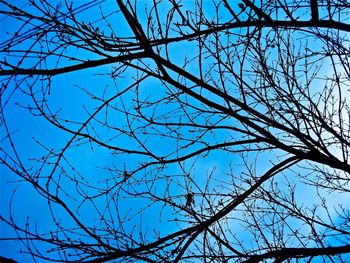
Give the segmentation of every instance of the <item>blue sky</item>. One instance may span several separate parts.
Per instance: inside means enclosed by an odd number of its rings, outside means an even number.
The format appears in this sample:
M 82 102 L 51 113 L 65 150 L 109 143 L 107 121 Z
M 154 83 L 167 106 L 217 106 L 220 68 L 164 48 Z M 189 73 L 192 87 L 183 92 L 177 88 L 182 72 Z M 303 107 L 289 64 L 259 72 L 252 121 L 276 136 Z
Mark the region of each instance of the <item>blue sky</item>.
M 198 193 L 204 189 L 211 193 L 217 193 L 215 188 L 222 187 L 227 177 L 232 179 L 231 172 L 238 177 L 245 172 L 239 155 L 231 155 L 226 152 L 218 151 L 182 162 L 183 167 L 176 164 L 157 172 L 147 168 L 130 179 L 129 194 L 121 190 L 116 211 L 110 212 L 110 216 L 130 217 L 123 223 L 126 231 L 135 234 L 134 239 L 140 239 L 134 230 L 141 226 L 145 229 L 146 236 L 151 240 L 156 236 L 152 228 L 159 230 L 159 235 L 163 236 L 186 225 L 180 221 L 187 216 L 178 214 L 167 207 L 142 197 L 135 197 L 131 193 L 144 191 L 146 186 L 139 183 L 146 180 L 155 180 L 155 185 L 148 184 L 154 194 L 169 193 L 175 203 L 184 205 L 188 189 L 199 195 L 195 197 L 196 205 L 203 201 L 203 207 L 208 206 Z M 56 76 L 51 79 L 50 94 L 46 94 L 48 105 L 52 112 L 57 112 L 58 116 L 78 123 L 66 122 L 65 126 L 76 130 L 102 102 L 99 98 L 109 99 L 134 83 L 135 70 L 129 70 L 117 79 L 112 79 L 105 75 L 117 65 L 107 65 L 96 68 Z M 62 160 L 62 169 L 57 169 L 55 175 L 62 181 L 58 184 L 67 191 L 61 194 L 73 208 L 77 208 L 81 202 L 77 189 L 88 191 L 90 195 L 97 191 L 88 186 L 77 188 L 70 176 L 82 176 L 90 186 L 104 187 L 106 183 L 112 185 L 114 179 L 125 170 L 130 171 L 146 158 L 136 155 L 122 155 L 99 146 L 86 140 L 75 140 L 70 145 L 80 145 L 67 150 L 64 155 L 67 160 Z M 22 106 L 33 106 L 32 98 L 17 90 L 12 81 L 4 94 L 4 98 L 10 97 L 9 102 L 4 111 L 4 116 L 22 162 L 33 171 L 41 167 L 40 158 L 51 149 L 59 150 L 74 136 L 63 131 L 49 123 L 40 116 L 35 116 Z M 11 195 L 16 189 L 11 209 L 18 224 L 24 226 L 29 214 L 31 226 L 37 222 L 39 231 L 43 233 L 54 229 L 47 203 L 30 185 L 18 182 L 18 177 L 1 165 L 1 215 L 8 216 L 9 211 L 8 206 Z M 127 148 L 139 145 L 137 141 L 126 135 L 116 131 L 114 127 L 126 127 L 127 123 L 123 110 L 130 114 L 129 120 L 134 128 L 143 124 L 142 120 L 133 117 L 136 93 L 135 88 L 126 92 L 121 99 L 112 100 L 109 106 L 99 112 L 96 119 L 101 121 L 92 120 L 82 132 L 89 132 L 113 145 Z M 170 91 L 153 78 L 148 78 L 137 87 L 139 101 L 155 102 L 167 95 Z M 176 147 L 176 141 L 171 138 L 158 138 L 166 129 L 156 130 L 149 127 L 146 131 L 152 135 L 147 138 L 142 138 L 151 150 L 161 155 Z M 193 57 L 197 53 L 196 43 L 186 42 L 168 47 L 172 62 L 184 68 L 184 59 Z M 10 257 L 21 262 L 31 262 L 30 256 L 18 253 L 22 246 L 18 241 L 0 241 L 0 255 Z M 92 205 L 87 200 L 76 212 L 86 225 L 99 225 L 98 216 Z M 269 152 L 261 155 L 253 168 L 259 174 L 264 173 L 283 154 L 279 152 L 272 156 Z M 143 112 L 157 116 L 178 113 L 177 105 L 161 101 Z M 112 22 L 118 36 L 130 36 L 131 32 L 120 12 L 112 16 Z M 235 136 L 235 132 L 218 130 L 212 133 L 207 133 L 203 138 L 210 143 L 220 142 Z M 312 205 L 315 195 L 309 186 L 297 184 L 301 204 Z M 0 17 L 1 42 L 7 39 L 6 31 L 12 32 L 19 27 L 12 19 Z M 77 17 L 82 20 L 94 22 L 99 15 L 98 6 L 82 11 Z M 84 59 L 94 60 L 101 57 L 91 52 L 86 52 L 73 48 L 66 50 L 68 54 Z M 251 236 L 247 235 L 245 229 L 234 220 L 230 220 L 231 227 L 235 229 L 238 238 L 250 244 Z M 348 195 L 332 193 L 332 198 L 328 198 L 329 206 L 336 205 L 338 200 L 349 208 Z M 67 227 L 74 225 L 63 210 L 54 206 L 53 210 L 60 214 L 63 225 Z M 107 14 L 115 10 L 116 6 L 115 1 L 105 1 L 100 8 Z M 1 222 L 1 237 L 14 237 L 13 230 Z M 103 214 L 107 198 L 103 196 L 95 200 L 98 210 Z M 194 59 L 185 69 L 192 73 L 199 73 L 198 65 Z M 178 130 L 184 136 L 199 135 L 189 128 L 183 127 Z M 2 140 L 5 131 L 1 130 L 1 147 L 10 149 L 8 140 Z M 47 163 L 43 168 L 42 175 L 52 172 L 52 164 Z M 34 86 L 33 91 L 40 91 L 48 83 L 44 81 L 42 87 L 39 82 Z M 104 30 L 109 31 L 103 20 L 94 24 Z M 213 7 L 206 4 L 204 6 L 209 17 L 214 11 Z M 219 124 L 236 125 L 231 119 L 223 119 Z M 142 2 L 139 13 L 140 22 L 145 20 Z M 138 210 L 147 204 L 151 205 L 139 217 Z M 243 216 L 238 208 L 232 217 L 237 218 Z M 219 120 L 217 116 L 211 117 L 208 112 L 207 118 L 214 122 Z M 192 99 L 188 103 L 194 107 L 201 104 Z M 187 151 L 199 149 L 203 146 L 195 144 Z M 297 180 L 297 175 L 287 174 L 291 181 Z M 153 61 L 145 60 L 151 68 L 156 69 Z M 287 181 L 282 176 L 275 180 L 282 183 Z M 221 20 L 226 20 L 229 14 L 224 12 Z M 211 59 L 209 54 L 206 61 L 209 69 Z M 183 176 L 184 170 L 190 174 L 190 179 Z M 27 59 L 23 66 L 31 65 L 31 60 Z M 62 60 L 58 65 L 62 66 L 70 62 Z M 101 122 L 107 118 L 110 128 Z M 28 91 L 29 87 L 23 82 L 23 90 Z M 41 93 L 35 93 L 35 97 L 40 101 Z M 190 1 L 185 1 L 184 7 L 191 6 Z M 77 6 L 86 2 L 77 0 Z M 276 58 L 272 51 L 271 60 Z M 327 73 L 327 66 L 321 69 Z M 227 194 L 231 190 L 228 183 Z M 321 195 L 331 195 L 321 191 Z M 14 152 L 10 150 L 10 155 L 15 156 Z M 73 170 L 70 165 L 74 166 L 78 170 Z M 314 84 L 317 90 L 318 81 Z M 160 222 L 159 211 L 162 211 Z M 48 158 L 48 162 L 56 158 Z M 55 63 L 54 58 L 49 64 Z M 211 97 L 213 101 L 220 101 Z M 202 117 L 198 117 L 199 123 Z

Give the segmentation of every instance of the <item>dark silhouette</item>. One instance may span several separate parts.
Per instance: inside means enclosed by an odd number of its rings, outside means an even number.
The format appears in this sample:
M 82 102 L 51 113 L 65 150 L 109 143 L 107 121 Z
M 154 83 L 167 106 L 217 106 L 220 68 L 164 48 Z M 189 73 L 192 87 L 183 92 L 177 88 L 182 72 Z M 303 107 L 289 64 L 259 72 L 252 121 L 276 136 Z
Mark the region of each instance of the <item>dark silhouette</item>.
M 3 263 L 15 263 L 18 262 L 11 259 L 4 257 L 0 256 L 0 262 Z
M 349 119 L 350 51 L 350 2 L 341 0 L 253 1 L 176 1 L 96 1 L 53 4 L 48 0 L 11 3 L 0 0 L 2 21 L 13 26 L 4 28 L 2 34 L 0 67 L 1 95 L 1 134 L 0 163 L 2 168 L 12 175 L 11 182 L 17 186 L 31 186 L 31 197 L 45 200 L 45 205 L 28 213 L 27 220 L 16 217 L 16 211 L 23 209 L 19 200 L 27 200 L 15 191 L 13 197 L 8 196 L 9 208 L 0 217 L 3 223 L 15 230 L 24 250 L 37 260 L 65 262 L 336 262 L 348 262 L 350 253 L 350 219 L 349 202 L 350 168 L 349 159 L 350 137 Z M 21 121 L 13 122 L 14 113 Z

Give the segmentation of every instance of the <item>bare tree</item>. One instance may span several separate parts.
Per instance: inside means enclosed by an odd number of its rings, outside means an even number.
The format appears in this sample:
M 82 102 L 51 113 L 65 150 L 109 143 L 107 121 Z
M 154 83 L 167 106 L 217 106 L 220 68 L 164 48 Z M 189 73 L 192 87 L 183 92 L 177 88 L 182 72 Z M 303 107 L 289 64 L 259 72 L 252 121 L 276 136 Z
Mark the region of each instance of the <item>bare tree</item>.
M 302 0 L 180 1 L 176 0 L 142 1 L 96 1 L 71 3 L 67 1 L 30 0 L 26 2 L 0 0 L 3 26 L 1 49 L 1 168 L 11 174 L 11 184 L 36 197 L 42 208 L 32 207 L 25 220 L 17 215 L 28 197 L 15 192 L 8 200 L 9 210 L 2 210 L 1 221 L 16 231 L 17 237 L 5 236 L 2 240 L 14 238 L 21 241 L 25 250 L 35 260 L 69 262 L 348 262 L 350 250 L 349 161 L 350 133 L 349 125 L 350 45 L 350 2 L 345 0 Z

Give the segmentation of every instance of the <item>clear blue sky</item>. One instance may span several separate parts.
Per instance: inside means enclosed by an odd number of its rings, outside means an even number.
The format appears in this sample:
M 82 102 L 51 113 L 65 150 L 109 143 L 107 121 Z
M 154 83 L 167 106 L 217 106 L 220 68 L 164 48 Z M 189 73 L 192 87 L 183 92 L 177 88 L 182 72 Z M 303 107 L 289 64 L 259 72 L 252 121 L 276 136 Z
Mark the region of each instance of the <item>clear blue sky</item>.
M 108 65 L 100 67 L 56 76 L 51 79 L 52 83 L 47 99 L 51 112 L 57 112 L 59 116 L 79 123 L 84 122 L 95 109 L 101 105 L 101 101 L 92 97 L 108 99 L 132 84 L 135 71 L 130 70 L 120 78 L 114 80 L 105 75 L 117 65 Z M 4 111 L 4 116 L 20 157 L 24 165 L 33 171 L 41 168 L 40 157 L 51 149 L 59 150 L 74 136 L 53 126 L 40 116 L 36 116 L 24 107 L 33 106 L 32 99 L 14 87 L 12 81 L 3 97 L 10 99 Z M 68 204 L 77 208 L 82 200 L 73 200 L 79 196 L 73 180 L 69 176 L 83 176 L 89 186 L 104 186 L 107 179 L 111 185 L 113 176 L 124 169 L 130 170 L 138 166 L 144 158 L 136 155 L 119 155 L 87 141 L 74 140 L 73 145 L 78 145 L 67 150 L 64 155 L 69 162 L 62 160 L 61 181 L 59 185 L 67 191 Z M 158 193 L 166 192 L 170 175 L 174 178 L 169 191 L 178 204 L 184 204 L 187 189 L 197 192 L 206 187 L 207 179 L 211 174 L 212 180 L 207 186 L 214 193 L 217 185 L 229 175 L 224 174 L 231 169 L 239 175 L 244 169 L 239 157 L 218 151 L 201 157 L 197 160 L 190 159 L 184 164 L 192 177 L 192 182 L 180 176 L 183 172 L 179 165 L 174 165 L 159 172 L 159 180 L 151 190 Z M 27 183 L 21 183 L 16 176 L 3 166 L 0 166 L 1 182 L 1 216 L 9 217 L 9 204 L 13 195 L 11 210 L 18 225 L 25 226 L 28 215 L 32 226 L 37 222 L 40 233 L 54 231 L 54 226 L 46 200 Z M 143 213 L 143 218 L 136 216 L 124 225 L 127 232 L 132 232 L 134 228 L 142 225 L 148 238 L 152 239 L 155 235 L 151 228 L 156 228 L 161 236 L 181 228 L 185 223 L 167 222 L 168 219 L 177 217 L 181 220 L 181 215 L 175 215 L 170 209 L 143 199 L 120 193 L 121 198 L 118 209 L 121 216 L 129 216 L 148 204 L 152 204 Z M 127 111 L 133 112 L 135 94 L 132 90 L 123 95 L 124 101 L 114 99 L 109 107 L 107 118 L 105 109 L 98 114 L 98 120 L 108 119 L 108 124 L 120 127 L 126 126 L 125 115 L 119 111 L 124 105 Z M 126 148 L 134 146 L 137 142 L 96 121 L 91 121 L 91 125 L 82 131 L 97 134 L 102 141 L 106 140 L 113 145 Z M 167 95 L 167 89 L 156 80 L 149 78 L 139 86 L 139 100 L 155 101 Z M 17 241 L 0 241 L 0 255 L 12 258 L 20 262 L 32 262 L 30 256 L 20 252 L 23 245 Z M 194 43 L 189 42 L 169 47 L 172 61 L 182 68 L 185 56 L 191 58 L 197 50 Z M 147 144 L 155 152 L 161 154 L 176 146 L 175 141 L 154 135 L 147 140 Z M 98 216 L 92 205 L 87 201 L 78 211 L 78 215 L 86 225 L 98 225 Z M 113 14 L 112 22 L 118 36 L 130 36 L 131 32 L 121 13 Z M 19 25 L 7 17 L 0 16 L 0 32 L 1 42 L 7 39 L 7 32 L 14 32 Z M 312 204 L 316 195 L 309 186 L 298 185 L 298 197 L 304 205 Z M 221 142 L 234 136 L 234 134 L 226 131 L 219 131 L 203 136 L 210 143 Z M 276 158 L 268 154 L 262 154 L 256 165 L 257 174 L 264 172 Z M 78 19 L 94 22 L 99 15 L 99 8 L 95 6 L 79 13 Z M 97 60 L 100 56 L 92 53 L 71 49 L 66 52 L 82 59 Z M 342 203 L 349 208 L 348 196 L 334 194 L 327 199 L 330 205 Z M 249 243 L 250 239 L 245 230 L 236 223 L 231 223 L 239 238 Z M 14 231 L 3 223 L 0 223 L 0 237 L 15 237 Z M 100 8 L 107 14 L 116 10 L 116 1 L 105 1 Z M 156 109 L 157 114 L 171 112 L 174 108 L 162 101 Z M 74 225 L 64 211 L 55 208 L 56 212 L 60 213 L 61 219 L 66 227 Z M 8 140 L 2 140 L 5 135 L 4 126 L 0 126 L 1 147 L 10 149 Z M 107 200 L 103 196 L 95 201 L 102 214 Z M 134 181 L 135 190 L 141 191 L 143 186 L 138 185 L 137 179 L 148 175 L 140 173 Z M 185 68 L 193 73 L 198 73 L 199 69 L 195 62 Z M 52 165 L 47 163 L 42 169 L 41 174 L 51 173 Z M 204 4 L 208 16 L 215 11 L 212 6 Z M 80 124 L 66 123 L 68 128 L 76 129 Z M 109 30 L 104 23 L 100 20 L 100 30 Z M 181 132 L 188 136 L 193 131 L 182 128 Z M 89 1 L 75 1 L 76 7 Z M 35 90 L 41 90 L 40 81 L 34 86 Z M 139 20 L 145 22 L 145 18 L 140 10 Z M 222 120 L 221 124 L 232 124 L 231 120 Z M 131 119 L 132 125 L 138 125 L 138 120 Z M 32 60 L 28 59 L 23 66 L 30 65 Z M 150 67 L 155 68 L 154 62 L 148 61 Z M 87 185 L 83 190 L 94 192 Z M 229 14 L 224 12 L 222 16 L 223 21 Z M 190 1 L 185 1 L 184 6 L 191 6 Z M 28 91 L 28 86 L 23 82 L 23 89 Z M 284 177 L 276 179 L 278 183 L 284 181 Z M 64 66 L 67 62 L 60 61 L 59 66 Z M 12 157 L 16 154 L 9 149 L 9 153 Z M 54 60 L 51 60 L 48 67 L 53 66 Z M 149 129 L 156 134 L 160 131 Z M 191 150 L 198 149 L 196 144 Z M 194 106 L 198 102 L 190 101 Z M 22 8 L 29 8 L 24 3 Z M 73 170 L 70 165 L 74 166 L 77 170 Z M 240 217 L 239 210 L 235 215 Z M 49 161 L 58 157 L 48 158 Z M 211 119 L 218 121 L 217 117 Z M 293 174 L 287 174 L 292 178 Z M 66 194 L 61 192 L 62 197 Z

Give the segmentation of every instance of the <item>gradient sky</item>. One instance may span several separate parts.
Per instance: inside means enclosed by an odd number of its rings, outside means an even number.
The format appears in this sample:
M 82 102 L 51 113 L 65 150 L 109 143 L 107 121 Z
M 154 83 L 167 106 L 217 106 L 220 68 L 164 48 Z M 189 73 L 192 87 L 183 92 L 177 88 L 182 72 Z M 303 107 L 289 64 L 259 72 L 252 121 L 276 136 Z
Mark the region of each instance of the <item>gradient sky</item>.
M 52 112 L 59 111 L 60 116 L 79 121 L 87 119 L 87 111 L 90 112 L 99 105 L 100 101 L 92 100 L 83 89 L 106 98 L 113 96 L 117 86 L 120 91 L 133 82 L 131 78 L 120 79 L 115 82 L 107 76 L 100 75 L 112 69 L 115 65 L 108 65 L 53 77 L 49 101 Z M 55 128 L 41 117 L 35 116 L 22 106 L 32 105 L 31 98 L 18 91 L 11 93 L 14 87 L 10 87 L 5 94 L 6 98 L 10 97 L 9 102 L 4 111 L 6 122 L 13 135 L 14 141 L 19 155 L 27 166 L 35 169 L 39 166 L 33 157 L 39 157 L 46 152 L 43 146 L 58 149 L 63 146 L 72 136 Z M 1 215 L 8 216 L 9 211 L 8 206 L 13 192 L 14 192 L 11 210 L 18 224 L 24 225 L 29 214 L 31 223 L 38 222 L 38 228 L 43 232 L 50 231 L 52 220 L 47 205 L 47 201 L 43 198 L 28 184 L 19 183 L 16 176 L 4 167 L 0 165 L 1 183 Z M 110 176 L 100 168 L 107 164 L 116 164 L 119 168 L 126 165 L 127 169 L 140 160 L 135 156 L 116 156 L 107 151 L 87 143 L 67 151 L 66 156 L 90 182 L 99 181 Z M 228 170 L 230 163 L 240 162 L 236 157 L 228 158 L 227 153 L 215 152 L 199 160 L 191 170 L 199 177 L 203 175 L 201 171 L 214 172 L 214 178 L 222 176 L 223 172 Z M 22 245 L 17 241 L 0 241 L 0 255 L 12 258 L 20 262 L 31 262 L 30 256 L 20 253 Z M 166 222 L 161 223 L 152 216 L 158 212 L 160 207 L 156 205 L 146 212 L 142 223 L 151 227 L 157 225 L 160 232 L 164 234 L 177 229 L 174 225 L 169 226 Z M 140 96 L 152 95 L 151 99 L 156 99 L 164 95 L 164 89 L 158 82 L 152 79 L 147 79 L 140 88 Z M 191 43 L 186 43 L 171 50 L 174 54 L 173 62 L 181 66 L 184 56 L 196 51 Z M 12 32 L 19 27 L 14 21 L 0 15 L 0 38 L 3 43 L 7 38 L 7 32 Z M 119 12 L 114 20 L 119 35 L 128 36 L 132 33 Z M 81 11 L 78 17 L 85 21 L 93 21 L 99 16 L 97 6 Z M 299 196 L 306 203 L 312 203 L 315 193 L 311 193 L 311 187 L 299 185 L 298 190 Z M 129 198 L 124 201 L 121 214 L 128 213 L 130 207 L 144 206 L 143 201 L 136 198 Z M 348 196 L 334 194 L 327 200 L 331 204 L 338 204 L 340 199 L 349 208 Z M 94 220 L 94 216 L 88 206 L 79 210 L 87 225 Z M 14 237 L 14 232 L 5 223 L 0 223 L 0 237 Z M 270 160 L 268 155 L 263 155 L 259 161 L 258 170 L 262 172 L 267 169 Z M 106 14 L 113 11 L 116 6 L 114 1 L 104 1 L 101 7 Z M 153 145 L 155 151 L 162 152 L 168 141 L 155 140 Z M 0 126 L 0 138 L 2 147 L 7 148 L 8 141 L 2 139 L 5 135 L 3 126 Z M 242 239 L 248 241 L 244 230 L 237 225 L 233 225 Z M 121 124 L 126 121 L 119 116 L 108 116 L 112 118 L 111 122 Z M 174 174 L 181 173 L 180 168 L 172 167 L 163 173 Z M 118 145 L 126 147 L 131 143 L 121 137 L 118 141 Z M 97 55 L 79 53 L 79 57 L 97 59 Z M 75 192 L 74 186 L 67 181 L 62 183 L 70 191 Z M 178 188 L 173 191 L 179 191 L 179 196 L 183 196 L 185 189 Z M 130 223 L 130 229 L 141 222 L 136 220 Z M 208 13 L 213 12 L 212 6 L 204 5 Z M 187 69 L 197 73 L 199 69 L 194 66 Z M 228 135 L 218 133 L 215 139 L 219 139 Z M 76 6 L 78 6 L 89 1 L 76 1 Z M 146 18 L 140 15 L 139 19 L 142 21 Z M 59 66 L 63 66 L 65 62 L 60 62 Z M 62 213 L 62 220 L 67 219 Z M 240 172 L 240 168 L 236 168 L 236 172 Z M 166 187 L 164 183 L 158 187 Z M 165 218 L 169 212 L 165 210 Z M 190 5 L 188 1 L 183 4 Z M 102 1 L 91 1 L 97 3 Z M 41 145 L 36 142 L 40 141 Z M 40 88 L 38 84 L 36 88 Z

